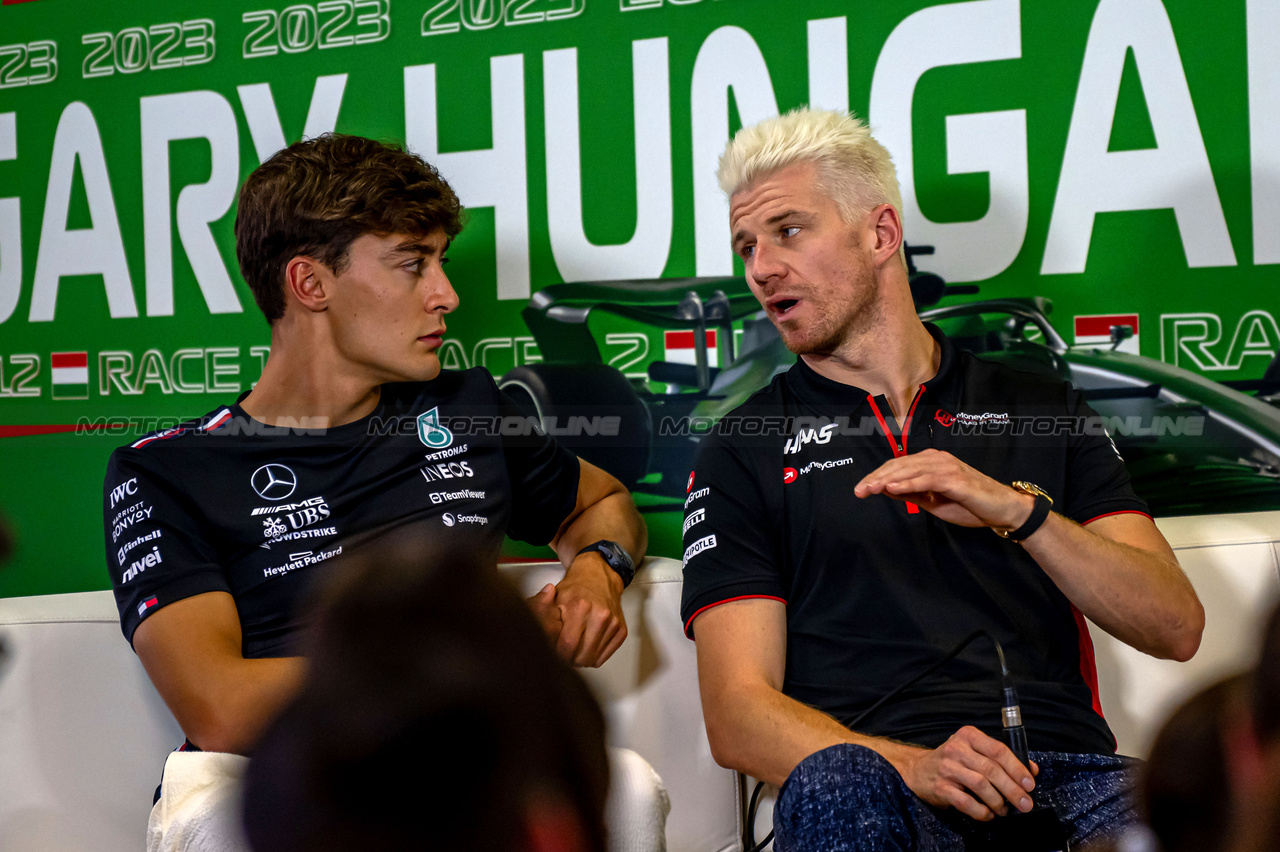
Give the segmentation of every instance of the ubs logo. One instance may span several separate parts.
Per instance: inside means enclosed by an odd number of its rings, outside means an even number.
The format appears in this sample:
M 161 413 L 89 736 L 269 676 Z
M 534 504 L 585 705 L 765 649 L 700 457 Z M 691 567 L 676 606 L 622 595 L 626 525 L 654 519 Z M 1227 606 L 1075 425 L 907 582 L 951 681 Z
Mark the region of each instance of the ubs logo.
M 297 485 L 297 476 L 289 467 L 279 464 L 269 463 L 258 468 L 251 476 L 251 485 L 261 498 L 272 501 L 282 500 L 292 495 Z

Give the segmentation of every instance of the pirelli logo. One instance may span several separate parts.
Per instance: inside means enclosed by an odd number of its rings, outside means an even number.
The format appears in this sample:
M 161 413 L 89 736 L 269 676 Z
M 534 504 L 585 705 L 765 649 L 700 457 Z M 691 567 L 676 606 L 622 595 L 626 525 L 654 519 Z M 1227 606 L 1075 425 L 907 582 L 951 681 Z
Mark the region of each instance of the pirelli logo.
M 699 508 L 689 514 L 683 523 L 682 534 L 687 534 L 691 527 L 705 520 L 706 512 L 705 508 Z

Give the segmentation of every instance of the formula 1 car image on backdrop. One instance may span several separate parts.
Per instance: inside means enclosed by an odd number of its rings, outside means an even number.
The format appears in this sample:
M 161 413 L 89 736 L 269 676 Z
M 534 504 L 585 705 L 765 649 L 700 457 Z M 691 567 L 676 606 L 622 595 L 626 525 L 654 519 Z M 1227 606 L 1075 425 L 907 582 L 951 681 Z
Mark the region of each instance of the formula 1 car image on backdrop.
M 632 490 L 650 528 L 650 553 L 679 554 L 682 504 L 698 441 L 715 422 L 795 362 L 741 278 L 687 278 L 553 284 L 536 293 L 522 313 L 545 361 L 513 368 L 498 384 L 553 431 L 564 444 L 620 478 Z M 912 289 L 921 318 L 939 325 L 958 345 L 991 360 L 1073 382 L 1103 418 L 1127 464 L 1135 489 L 1159 516 L 1280 509 L 1280 360 L 1273 361 L 1266 378 L 1227 385 L 1163 362 L 1119 350 L 1133 329 L 1115 325 L 1102 345 L 1069 346 L 1048 319 L 1053 304 L 1042 298 L 1008 298 L 954 303 L 954 296 L 976 294 L 976 285 L 946 286 L 936 275 L 916 272 L 912 263 Z M 594 316 L 604 323 L 621 321 L 692 336 L 692 363 L 652 360 L 644 374 L 629 378 L 604 362 L 589 322 Z

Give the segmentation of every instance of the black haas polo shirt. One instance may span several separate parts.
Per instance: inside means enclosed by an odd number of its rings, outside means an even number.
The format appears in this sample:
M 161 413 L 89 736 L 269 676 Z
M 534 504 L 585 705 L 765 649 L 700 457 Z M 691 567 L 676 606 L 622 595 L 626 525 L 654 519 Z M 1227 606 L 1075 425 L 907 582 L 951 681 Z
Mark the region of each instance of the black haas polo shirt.
M 900 429 L 885 398 L 820 376 L 801 360 L 720 422 L 700 448 L 685 502 L 682 619 L 692 639 L 699 614 L 722 603 L 747 598 L 771 598 L 786 604 L 787 630 L 784 693 L 847 724 L 885 694 L 933 664 L 974 630 L 985 629 L 1001 642 L 1017 686 L 1031 750 L 1113 754 L 1116 742 L 1101 713 L 1092 645 L 1085 619 L 1023 548 L 985 528 L 963 528 L 884 495 L 855 498 L 855 483 L 890 458 L 931 448 L 948 452 L 998 482 L 1030 481 L 1054 498 L 1054 510 L 1081 524 L 1117 513 L 1147 513 L 1100 418 L 1070 384 L 985 361 L 954 346 L 935 326 L 927 326 L 943 348 L 938 374 L 921 386 Z M 858 731 L 935 748 L 965 724 L 995 736 L 1000 732 L 1000 671 L 991 644 L 979 640 L 949 664 L 893 699 L 859 724 Z

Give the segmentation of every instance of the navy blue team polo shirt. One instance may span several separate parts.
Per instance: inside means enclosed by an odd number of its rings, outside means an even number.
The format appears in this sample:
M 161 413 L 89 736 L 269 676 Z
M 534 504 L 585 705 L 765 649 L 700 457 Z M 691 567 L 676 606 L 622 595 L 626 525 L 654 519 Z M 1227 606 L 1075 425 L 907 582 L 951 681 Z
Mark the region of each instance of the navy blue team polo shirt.
M 465 552 L 461 565 L 496 563 L 504 534 L 540 545 L 549 541 L 575 506 L 579 475 L 578 459 L 531 425 L 484 370 L 446 371 L 430 382 L 384 385 L 376 411 L 357 421 L 325 430 L 271 427 L 250 418 L 238 404 L 221 407 L 202 418 L 147 436 L 113 453 L 103 489 L 106 557 L 124 634 L 131 641 L 139 623 L 164 606 L 200 593 L 219 591 L 233 595 L 241 623 L 245 658 L 292 655 L 306 596 L 317 574 L 338 558 L 395 530 L 414 529 L 441 558 Z
M 887 496 L 854 497 L 855 483 L 890 458 L 931 448 L 946 451 L 999 482 L 1033 481 L 1054 498 L 1054 510 L 1081 524 L 1116 513 L 1147 513 L 1101 420 L 1069 384 L 996 364 L 957 349 L 935 326 L 927 326 L 942 348 L 939 371 L 918 390 L 900 429 L 885 397 L 825 378 L 800 361 L 724 419 L 700 448 L 685 503 L 682 619 L 692 639 L 699 614 L 719 604 L 749 597 L 784 601 L 788 620 L 784 693 L 847 724 L 882 696 L 934 663 L 972 631 L 985 628 L 1001 642 L 1018 687 L 1031 749 L 1112 754 L 1116 742 L 1101 714 L 1091 640 L 1084 618 L 1022 547 L 985 528 L 962 528 Z M 1000 729 L 1000 679 L 995 653 L 980 639 L 947 666 L 899 695 L 858 725 L 859 732 L 935 747 L 965 724 L 996 736 Z

